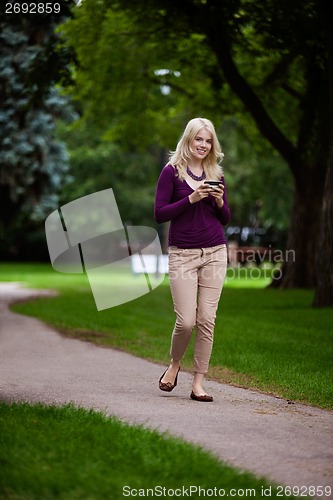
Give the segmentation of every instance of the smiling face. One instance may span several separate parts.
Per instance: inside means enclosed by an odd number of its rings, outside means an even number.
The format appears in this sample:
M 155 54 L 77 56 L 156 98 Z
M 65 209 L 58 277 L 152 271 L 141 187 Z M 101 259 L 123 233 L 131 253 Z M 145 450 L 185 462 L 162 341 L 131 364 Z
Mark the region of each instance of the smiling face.
M 203 128 L 198 131 L 191 144 L 191 151 L 193 158 L 202 160 L 207 157 L 212 147 L 212 134 L 205 128 Z

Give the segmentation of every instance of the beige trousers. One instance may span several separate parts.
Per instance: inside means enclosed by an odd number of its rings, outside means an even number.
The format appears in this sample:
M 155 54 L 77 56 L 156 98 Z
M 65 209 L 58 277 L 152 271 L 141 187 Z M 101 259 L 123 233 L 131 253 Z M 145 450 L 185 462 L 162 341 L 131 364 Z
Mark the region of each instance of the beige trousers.
M 195 324 L 196 330 L 194 353 L 194 371 L 203 374 L 207 372 L 212 349 L 216 313 L 227 269 L 227 254 L 226 245 L 220 245 L 208 248 L 184 249 L 169 246 L 169 273 L 170 285 L 176 317 L 176 322 L 172 335 L 170 355 L 175 360 L 179 360 L 183 357 L 190 340 Z

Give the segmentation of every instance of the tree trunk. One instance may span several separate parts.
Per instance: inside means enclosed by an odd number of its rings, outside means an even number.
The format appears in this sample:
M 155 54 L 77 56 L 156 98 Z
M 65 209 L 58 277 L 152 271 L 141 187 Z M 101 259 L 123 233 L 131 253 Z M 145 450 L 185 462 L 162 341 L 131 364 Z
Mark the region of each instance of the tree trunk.
M 315 71 L 307 90 L 308 94 L 303 98 L 303 114 L 300 126 L 300 136 L 296 147 L 277 126 L 267 112 L 262 102 L 239 72 L 227 43 L 223 43 L 219 29 L 217 35 L 211 39 L 211 47 L 215 52 L 224 75 L 234 93 L 239 97 L 253 117 L 259 129 L 263 135 L 281 155 L 286 160 L 295 180 L 295 188 L 292 213 L 286 252 L 281 274 L 273 280 L 272 287 L 285 288 L 313 288 L 317 285 L 315 262 L 324 184 L 325 179 L 326 161 L 323 161 L 319 153 L 323 150 L 323 143 L 320 133 L 326 116 L 323 121 L 319 119 L 316 127 L 314 127 L 315 113 L 321 100 L 312 98 L 314 91 L 318 93 L 322 87 L 321 74 Z M 315 128 L 318 143 L 314 154 L 308 154 L 307 150 L 309 139 L 313 134 L 313 128 Z M 311 159 L 316 156 L 316 164 L 312 164 Z
M 325 190 L 322 208 L 319 240 L 318 243 L 316 263 L 317 267 L 317 279 L 318 281 L 315 296 L 313 303 L 315 307 L 333 307 L 333 236 L 332 232 L 333 224 L 333 153 L 332 155 L 333 143 L 331 146 L 331 156 L 327 173 L 325 186 Z
M 315 288 L 317 280 L 316 275 L 315 260 L 317 248 L 318 232 L 322 194 L 322 190 L 318 192 L 318 188 L 311 190 L 311 184 L 303 188 L 295 188 L 288 239 L 284 256 L 284 261 L 281 273 L 277 273 L 277 275 L 270 286 L 277 288 Z
M 329 149 L 329 156 L 327 168 L 321 216 L 320 232 L 318 246 L 316 262 L 318 283 L 313 303 L 315 307 L 333 307 L 333 237 L 332 233 L 333 223 L 333 35 L 332 31 L 333 15 L 333 8 L 332 3 L 325 0 L 321 0 L 319 4 L 320 6 L 323 26 L 327 45 L 327 50 L 329 81 L 329 114 L 330 118 Z

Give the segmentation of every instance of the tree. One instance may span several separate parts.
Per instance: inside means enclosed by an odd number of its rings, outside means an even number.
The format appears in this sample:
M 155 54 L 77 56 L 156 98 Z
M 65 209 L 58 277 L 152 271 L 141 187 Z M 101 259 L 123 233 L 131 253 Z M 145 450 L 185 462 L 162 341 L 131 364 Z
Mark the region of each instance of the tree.
M 144 150 L 153 145 L 168 142 L 174 144 L 182 127 L 186 109 L 190 112 L 199 108 L 207 110 L 209 77 L 185 67 L 181 75 L 178 70 L 180 57 L 199 57 L 203 64 L 211 64 L 207 59 L 207 52 L 202 45 L 201 37 L 192 36 L 177 46 L 177 58 L 165 53 L 159 39 L 155 38 L 149 28 L 141 30 L 133 17 L 127 13 L 107 8 L 107 2 L 101 0 L 98 10 L 91 1 L 84 3 L 81 8 L 76 10 L 74 18 L 69 20 L 59 29 L 64 41 L 64 45 L 75 49 L 78 66 L 74 69 L 75 78 L 74 85 L 67 89 L 79 111 L 81 119 L 76 126 L 90 126 L 106 141 L 115 142 L 129 149 L 133 147 Z
M 111 187 L 113 189 L 122 220 L 126 225 L 153 225 L 154 221 L 152 208 L 155 192 L 155 186 L 159 170 L 160 159 L 158 157 L 159 152 L 154 150 L 140 151 L 133 147 L 129 151 L 114 141 L 103 140 L 98 130 L 90 123 L 86 125 L 82 123 L 78 126 L 64 123 L 58 126 L 58 136 L 66 141 L 66 146 L 69 153 L 69 170 L 70 180 L 62 191 L 60 198 L 60 204 L 62 205 L 80 197 Z
M 170 45 L 192 34 L 203 37 L 202 42 L 217 59 L 211 88 L 219 90 L 225 80 L 250 113 L 262 135 L 269 141 L 287 163 L 295 181 L 295 190 L 287 248 L 295 250 L 296 260 L 285 262 L 283 276 L 279 285 L 284 288 L 299 287 L 313 287 L 317 284 L 315 263 L 317 253 L 321 251 L 318 246 L 321 208 L 326 202 L 327 192 L 324 187 L 327 165 L 329 108 L 328 73 L 326 43 L 323 37 L 323 26 L 318 7 L 318 2 L 314 0 L 288 2 L 279 0 L 265 0 L 259 3 L 246 0 L 179 0 L 175 2 L 164 0 L 125 0 L 120 3 L 111 0 L 107 3 L 117 9 L 129 9 L 143 30 L 149 26 L 155 37 L 159 37 L 166 50 L 170 50 Z M 318 265 L 326 269 L 332 264 L 322 259 L 317 259 Z M 333 305 L 332 291 L 327 294 L 325 305 Z M 195 61 L 181 61 L 194 65 Z M 325 229 L 332 233 L 332 226 Z M 322 286 L 326 286 L 327 282 L 324 278 Z
M 67 89 L 80 113 L 80 119 L 65 130 L 62 136 L 66 140 L 71 158 L 71 174 L 75 179 L 68 189 L 82 192 L 86 189 L 98 189 L 111 183 L 121 194 L 120 202 L 122 213 L 145 220 L 151 211 L 157 177 L 166 160 L 166 151 L 174 146 L 186 121 L 196 115 L 210 116 L 216 124 L 222 143 L 226 148 L 226 168 L 233 204 L 233 225 L 248 224 L 249 207 L 261 206 L 261 219 L 267 227 L 275 226 L 279 232 L 284 231 L 288 224 L 291 178 L 283 162 L 268 143 L 264 144 L 246 112 L 236 117 L 236 100 L 225 85 L 218 84 L 212 100 L 212 80 L 216 73 L 216 58 L 203 43 L 203 36 L 194 33 L 184 38 L 167 41 L 168 50 L 155 37 L 153 28 L 140 28 L 130 13 L 101 7 L 96 13 L 93 4 L 88 2 L 75 12 L 75 16 L 59 28 L 65 44 L 69 44 L 76 52 L 75 84 Z M 284 187 L 283 198 L 278 196 L 279 187 Z M 188 63 L 196 60 L 195 68 Z M 133 168 L 136 162 L 137 172 Z M 202 72 L 204 66 L 207 74 Z
M 0 124 L 0 206 L 2 217 L 2 256 L 7 258 L 21 253 L 25 237 L 31 237 L 29 230 L 38 227 L 46 214 L 57 205 L 57 192 L 65 182 L 68 165 L 68 157 L 64 146 L 55 139 L 55 122 L 60 116 L 69 118 L 70 112 L 67 98 L 63 97 L 54 85 L 69 78 L 68 67 L 71 58 L 68 51 L 58 51 L 54 28 L 57 22 L 63 21 L 64 17 L 47 14 L 39 14 L 28 16 L 14 14 L 2 17 L 0 24 L 1 53 L 0 64 L 0 89 L 1 101 Z
M 238 98 L 238 111 L 250 114 L 260 132 L 289 166 L 295 186 L 287 248 L 294 250 L 296 259 L 285 261 L 281 287 L 314 287 L 318 283 L 315 263 L 318 247 L 321 208 L 327 197 L 324 187 L 327 165 L 329 108 L 328 103 L 328 74 L 326 41 L 323 36 L 323 25 L 316 0 L 288 2 L 279 0 L 264 0 L 260 3 L 249 0 L 132 0 L 107 0 L 101 2 L 98 14 L 100 22 L 89 21 L 83 9 L 78 18 L 77 31 L 72 30 L 72 40 L 82 30 L 87 38 L 86 44 L 78 49 L 84 62 L 78 82 L 86 93 L 88 114 L 98 116 L 98 110 L 110 107 L 123 113 L 114 112 L 115 120 L 122 116 L 121 124 L 131 121 L 132 95 L 139 97 L 134 104 L 142 124 L 153 123 L 144 119 L 155 111 L 154 134 L 163 128 L 158 112 L 161 108 L 158 97 L 150 83 L 176 89 L 183 100 L 170 104 L 170 123 L 175 124 L 176 111 L 182 105 L 195 115 L 205 113 L 215 116 L 236 110 L 236 103 L 228 89 Z M 127 69 L 127 58 L 104 72 L 105 61 L 115 61 L 110 52 L 120 50 L 125 43 L 131 44 L 130 58 L 136 63 Z M 104 60 L 94 58 L 90 30 L 95 29 L 96 39 L 104 46 L 96 48 Z M 130 97 L 126 98 L 123 90 L 116 89 L 122 69 L 127 78 L 125 86 Z M 107 87 L 102 81 L 112 73 L 111 92 L 108 97 L 101 91 Z M 86 78 L 90 62 L 95 68 L 96 82 Z M 109 37 L 99 37 L 97 31 L 102 25 Z M 162 78 L 155 72 L 160 67 L 169 68 Z M 88 99 L 93 88 L 102 100 Z M 320 259 L 317 264 L 326 268 L 331 263 Z M 115 122 L 109 130 L 122 130 Z M 329 304 L 333 301 L 329 292 Z M 84 7 L 89 11 L 89 2 Z M 143 91 L 138 93 L 136 85 Z M 102 74 L 97 73 L 102 66 Z

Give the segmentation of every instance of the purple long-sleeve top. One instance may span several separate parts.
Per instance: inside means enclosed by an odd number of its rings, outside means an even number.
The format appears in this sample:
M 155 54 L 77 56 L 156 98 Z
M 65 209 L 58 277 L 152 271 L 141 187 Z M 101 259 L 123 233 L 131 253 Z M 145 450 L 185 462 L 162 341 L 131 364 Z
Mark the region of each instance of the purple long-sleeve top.
M 224 185 L 224 193 L 223 197 L 224 203 L 222 208 L 218 207 L 213 196 L 209 195 L 198 202 L 191 204 L 189 197 L 194 191 L 185 181 L 179 179 L 176 175 L 177 171 L 172 165 L 167 165 L 162 171 L 159 177 L 157 185 L 154 212 L 155 219 L 157 223 L 163 223 L 171 220 L 169 231 L 168 245 L 183 248 L 205 248 L 227 243 L 223 228 L 230 220 L 230 211 L 227 200 L 224 176 L 221 179 Z

